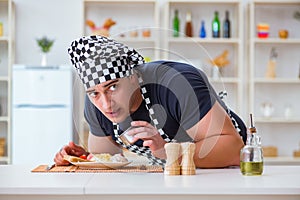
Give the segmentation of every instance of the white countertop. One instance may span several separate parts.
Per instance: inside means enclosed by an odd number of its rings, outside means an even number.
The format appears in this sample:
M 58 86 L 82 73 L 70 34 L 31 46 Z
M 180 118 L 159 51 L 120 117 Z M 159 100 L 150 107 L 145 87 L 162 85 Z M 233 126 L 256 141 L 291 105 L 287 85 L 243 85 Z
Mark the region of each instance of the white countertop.
M 162 173 L 63 173 L 32 173 L 31 170 L 35 167 L 16 165 L 2 165 L 0 168 L 0 199 L 18 199 L 17 197 L 34 195 L 47 196 L 56 195 L 89 197 L 102 196 L 122 196 L 130 198 L 144 196 L 142 195 L 171 196 L 183 195 L 192 197 L 224 195 L 235 196 L 239 199 L 244 196 L 253 195 L 263 196 L 265 200 L 268 196 L 281 195 L 285 195 L 284 200 L 291 196 L 291 199 L 300 199 L 300 166 L 264 166 L 264 172 L 262 176 L 243 176 L 240 172 L 239 168 L 232 169 L 197 169 L 196 175 L 190 176 L 169 176 Z

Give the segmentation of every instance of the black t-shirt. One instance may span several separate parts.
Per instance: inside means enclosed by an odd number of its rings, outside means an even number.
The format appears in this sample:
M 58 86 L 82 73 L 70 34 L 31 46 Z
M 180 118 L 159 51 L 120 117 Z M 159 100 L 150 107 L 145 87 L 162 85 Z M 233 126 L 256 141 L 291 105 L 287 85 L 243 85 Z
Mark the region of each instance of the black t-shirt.
M 137 66 L 135 69 L 140 73 L 144 81 L 143 85 L 147 89 L 146 98 L 150 97 L 151 107 L 154 111 L 154 114 L 163 130 L 168 135 L 170 139 L 174 139 L 179 142 L 193 141 L 187 134 L 186 131 L 193 126 L 203 118 L 217 100 L 227 111 L 226 105 L 218 96 L 208 81 L 207 77 L 202 71 L 187 64 L 167 61 L 156 61 Z M 112 136 L 114 140 L 116 139 L 114 135 L 112 122 L 107 119 L 90 101 L 87 96 L 85 104 L 85 117 L 90 127 L 90 132 L 97 136 Z M 120 133 L 124 130 L 129 127 L 131 121 L 138 120 L 143 120 L 151 123 L 148 110 L 146 108 L 144 100 L 135 113 L 132 113 L 125 121 L 119 124 L 121 129 Z M 236 114 L 230 111 L 240 126 L 241 131 L 240 133 L 244 141 L 246 136 L 246 129 L 244 124 Z M 135 144 L 142 147 L 142 141 L 138 140 Z

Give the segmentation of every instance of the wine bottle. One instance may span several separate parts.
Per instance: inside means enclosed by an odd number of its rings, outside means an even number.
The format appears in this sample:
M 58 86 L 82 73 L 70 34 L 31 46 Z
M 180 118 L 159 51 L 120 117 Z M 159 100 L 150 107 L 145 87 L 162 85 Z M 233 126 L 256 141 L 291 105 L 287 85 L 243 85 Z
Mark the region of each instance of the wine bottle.
M 219 15 L 218 11 L 215 11 L 214 14 L 214 18 L 212 22 L 212 37 L 215 38 L 219 38 L 220 36 L 220 26 Z
M 229 11 L 226 11 L 225 14 L 225 19 L 223 25 L 223 37 L 226 38 L 230 38 L 231 36 L 231 30 L 229 16 Z
M 202 19 L 201 24 L 201 25 L 199 37 L 201 38 L 205 38 L 206 36 L 205 23 Z
M 192 20 L 192 16 L 191 12 L 187 12 L 186 17 L 185 32 L 186 36 L 189 37 L 193 37 L 193 31 Z
M 178 10 L 175 10 L 175 14 L 173 20 L 173 37 L 179 37 L 180 26 L 180 22 L 178 14 Z

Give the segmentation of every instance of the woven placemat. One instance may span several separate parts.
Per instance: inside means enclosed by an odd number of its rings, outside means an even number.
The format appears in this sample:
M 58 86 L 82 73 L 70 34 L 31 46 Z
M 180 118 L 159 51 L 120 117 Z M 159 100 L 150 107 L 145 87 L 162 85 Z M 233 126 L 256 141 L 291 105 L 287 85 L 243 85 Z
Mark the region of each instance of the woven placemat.
M 126 166 L 121 168 L 115 169 L 91 169 L 81 168 L 77 166 L 73 165 L 67 166 L 56 166 L 49 170 L 45 169 L 47 168 L 47 165 L 40 165 L 30 171 L 33 172 L 41 172 L 52 173 L 50 172 L 59 173 L 65 172 L 84 173 L 112 173 L 131 172 L 138 172 L 157 173 L 161 173 L 163 172 L 163 168 L 160 166 Z

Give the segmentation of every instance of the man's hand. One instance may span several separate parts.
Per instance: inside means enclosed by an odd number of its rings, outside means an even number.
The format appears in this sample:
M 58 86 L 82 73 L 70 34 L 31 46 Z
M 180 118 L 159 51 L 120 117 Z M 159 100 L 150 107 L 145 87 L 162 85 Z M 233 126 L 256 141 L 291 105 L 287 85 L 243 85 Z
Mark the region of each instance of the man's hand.
M 144 140 L 143 145 L 144 146 L 148 146 L 154 156 L 163 159 L 167 158 L 166 157 L 164 146 L 166 142 L 160 135 L 157 129 L 149 123 L 145 121 L 133 121 L 132 123 L 131 121 L 131 126 L 136 127 L 129 131 L 128 130 L 128 135 L 132 135 L 135 142 L 139 139 L 140 139 Z
M 83 155 L 87 156 L 89 153 L 82 147 L 78 145 L 77 145 L 73 142 L 69 142 L 69 144 L 64 146 L 55 156 L 54 161 L 56 165 L 69 165 L 70 163 L 68 161 L 64 160 L 64 155 L 68 155 L 75 156 L 79 157 Z

